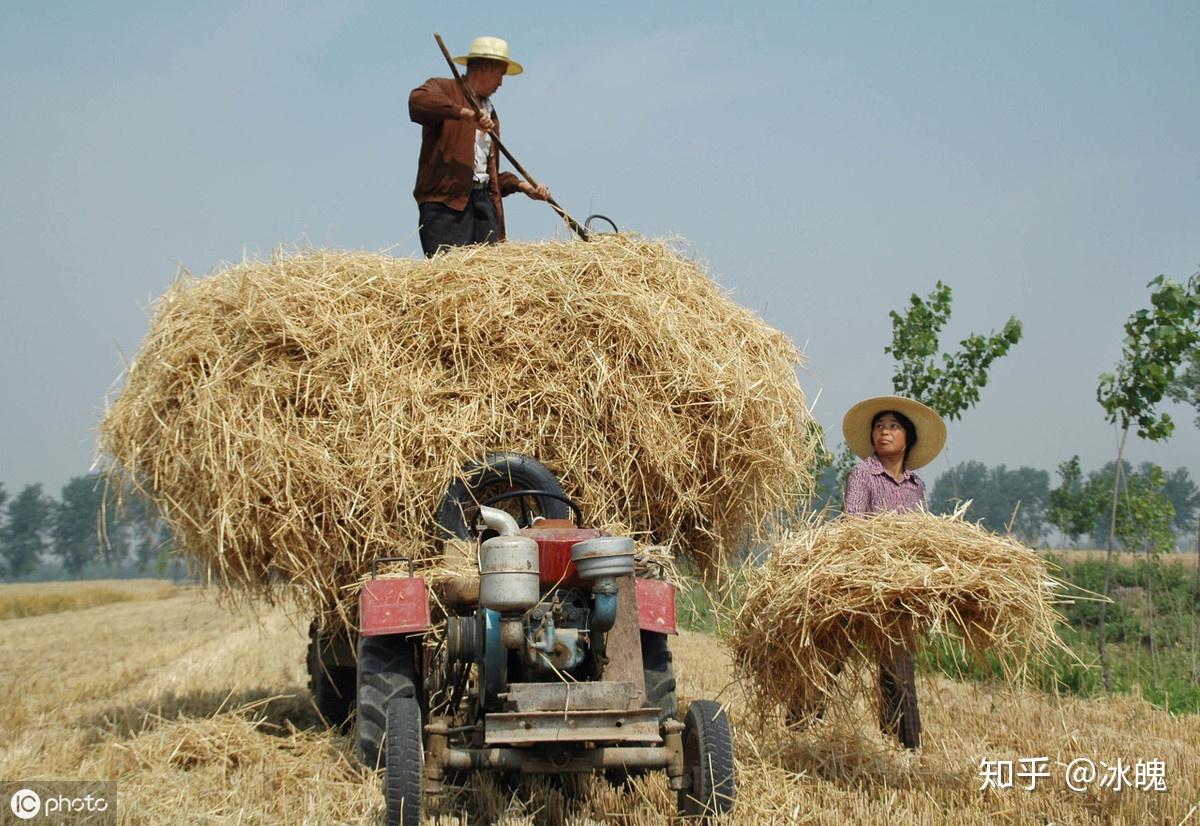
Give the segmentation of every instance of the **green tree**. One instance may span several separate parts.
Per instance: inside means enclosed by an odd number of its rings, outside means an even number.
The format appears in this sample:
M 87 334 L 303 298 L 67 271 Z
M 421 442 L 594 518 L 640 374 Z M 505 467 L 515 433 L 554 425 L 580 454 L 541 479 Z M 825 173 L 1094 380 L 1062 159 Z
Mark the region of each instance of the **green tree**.
M 1192 405 L 1197 412 L 1195 423 L 1200 428 L 1200 352 L 1192 352 L 1184 369 L 1180 372 L 1170 390 L 1170 395 L 1173 400 Z
M 925 403 L 949 420 L 956 420 L 979 401 L 981 388 L 986 386 L 990 367 L 995 360 L 1005 355 L 1022 337 L 1022 324 L 1017 318 L 1011 316 L 1000 332 L 984 336 L 973 334 L 962 340 L 958 352 L 939 354 L 941 333 L 951 314 L 952 293 L 950 287 L 938 280 L 933 292 L 924 299 L 913 293 L 906 312 L 891 311 L 890 315 L 893 331 L 892 344 L 884 350 L 894 358 L 893 388 L 896 393 Z
M 1191 405 L 1196 414 L 1195 426 L 1200 429 L 1200 348 L 1193 348 L 1187 356 L 1185 363 L 1169 387 L 1168 393 L 1173 400 Z M 1181 508 L 1178 500 L 1172 496 L 1177 509 L 1177 524 L 1183 532 L 1190 533 L 1195 542 L 1196 562 L 1195 594 L 1197 603 L 1200 603 L 1200 518 L 1185 517 L 1183 513 L 1186 508 Z M 1195 614 L 1193 614 L 1192 670 L 1194 683 L 1200 684 L 1200 632 L 1198 632 Z M 1200 277 L 1200 271 L 1192 276 L 1189 285 L 1193 293 L 1200 291 L 1194 284 Z M 1167 488 L 1171 490 L 1170 480 Z M 1185 529 L 1181 523 L 1186 523 Z
M 52 500 L 45 496 L 39 483 L 25 486 L 17 496 L 8 502 L 6 510 L 7 518 L 0 545 L 5 557 L 8 577 L 21 578 L 33 571 L 46 548 L 48 535 L 51 529 L 54 509 Z
M 1107 545 L 1111 526 L 1107 503 L 1111 501 L 1117 476 L 1116 463 L 1109 461 L 1102 468 L 1083 475 L 1077 455 L 1058 466 L 1059 486 L 1050 492 L 1050 507 L 1048 516 L 1050 523 L 1072 541 L 1089 534 L 1092 545 Z M 1186 527 L 1200 505 L 1200 497 L 1185 468 L 1178 468 L 1169 474 L 1153 463 L 1144 462 L 1135 472 L 1128 461 L 1122 461 L 1120 475 L 1123 482 L 1117 515 L 1116 541 L 1122 550 L 1145 550 L 1145 541 L 1126 542 L 1123 538 L 1138 534 L 1138 530 L 1123 526 L 1131 517 L 1125 498 L 1147 495 L 1150 490 L 1164 501 L 1153 506 L 1159 510 L 1170 504 L 1175 514 L 1171 528 L 1176 531 Z
M 1050 491 L 1048 521 L 1073 543 L 1077 541 L 1081 536 L 1092 533 L 1103 509 L 1103 501 L 1096 486 L 1084 480 L 1078 454 L 1069 460 L 1058 465 L 1059 486 Z
M 1086 486 L 1096 503 L 1096 512 L 1094 522 L 1090 530 L 1091 542 L 1094 547 L 1107 547 L 1113 527 L 1111 509 L 1111 503 L 1115 491 L 1120 496 L 1116 486 L 1120 478 L 1122 485 L 1126 485 L 1134 472 L 1130 463 L 1126 460 L 1122 460 L 1119 466 L 1111 460 L 1098 470 L 1088 472 Z M 1118 507 L 1116 517 L 1117 523 L 1123 519 L 1122 510 Z M 1120 530 L 1116 533 L 1119 550 Z
M 1196 522 L 1197 516 L 1200 511 L 1200 491 L 1190 477 L 1186 467 L 1179 467 L 1165 476 L 1163 492 L 1170 500 L 1176 511 L 1174 527 L 1186 543 L 1195 538 Z
M 108 495 L 104 478 L 96 473 L 72 478 L 62 489 L 56 511 L 53 534 L 55 555 L 59 557 L 66 571 L 76 577 L 87 565 L 106 561 L 118 563 L 126 556 L 126 543 L 124 526 L 118 518 L 118 509 L 112 496 Z
M 1175 401 L 1191 405 L 1196 412 L 1195 426 L 1200 428 L 1200 349 L 1193 349 L 1187 355 L 1183 364 L 1168 387 L 1168 395 Z M 1200 278 L 1200 271 L 1191 277 L 1188 288 L 1193 295 L 1200 290 L 1196 283 Z
M 122 495 L 122 523 L 128 544 L 132 548 L 139 572 L 155 571 L 160 577 L 165 572 L 171 551 L 170 534 L 156 504 L 151 499 L 131 488 L 127 488 Z
M 1177 511 L 1168 489 L 1168 481 L 1171 477 L 1159 465 L 1145 461 L 1135 471 L 1128 461 L 1122 461 L 1119 474 L 1115 462 L 1108 462 L 1099 470 L 1089 473 L 1084 487 L 1094 504 L 1094 520 L 1090 531 L 1093 544 L 1107 546 L 1111 528 L 1107 504 L 1111 499 L 1118 477 L 1121 479 L 1114 539 L 1118 551 L 1144 552 L 1150 546 L 1159 551 L 1172 549 L 1178 539 L 1175 530 Z M 1164 527 L 1160 522 L 1160 516 L 1151 515 L 1170 512 L 1171 518 Z
M 1184 358 L 1191 358 L 1200 344 L 1200 274 L 1196 274 L 1184 285 L 1160 275 L 1149 283 L 1151 306 L 1134 312 L 1127 320 L 1121 358 L 1113 372 L 1101 374 L 1096 397 L 1105 411 L 1107 420 L 1117 426 L 1121 434 L 1116 456 L 1116 471 L 1112 492 L 1103 594 L 1106 598 L 1110 589 L 1119 497 L 1122 486 L 1123 451 L 1131 428 L 1142 438 L 1158 441 L 1168 438 L 1175 427 L 1169 415 L 1158 410 L 1163 399 L 1178 386 Z M 1101 602 L 1099 614 L 1098 646 L 1106 689 L 1112 692 L 1111 668 L 1105 647 L 1106 602 Z
M 1160 467 L 1147 462 L 1139 473 L 1127 475 L 1119 507 L 1119 517 L 1116 524 L 1116 537 L 1125 549 L 1156 554 L 1172 550 L 1175 542 L 1174 524 L 1176 511 L 1165 491 L 1165 475 Z
M 968 461 L 955 466 L 937 478 L 930 499 L 930 508 L 936 513 L 950 513 L 962 501 L 971 500 L 968 516 L 994 532 L 1010 531 L 1027 543 L 1037 542 L 1046 532 L 1046 512 L 1049 496 L 1049 476 L 1045 471 L 1024 467 L 1011 470 L 1002 465 L 989 469 L 978 461 Z
M 998 519 L 1005 519 L 1004 525 L 1009 527 L 1012 532 L 1028 544 L 1032 544 L 1042 539 L 1047 533 L 1046 515 L 1049 502 L 1049 474 L 1043 470 L 1026 467 L 1011 469 L 1001 465 L 991 470 L 991 481 L 993 505 L 999 511 L 995 514 L 997 530 L 1001 524 Z
M 982 462 L 971 460 L 953 466 L 938 477 L 933 486 L 929 499 L 930 510 L 936 513 L 951 513 L 960 501 L 971 500 L 973 516 L 976 512 L 975 504 L 986 498 L 988 483 L 988 468 Z
M 1151 307 L 1134 312 L 1124 325 L 1125 335 L 1121 359 L 1113 372 L 1101 374 L 1097 397 L 1109 420 L 1125 431 L 1132 426 L 1140 437 L 1155 441 L 1167 439 L 1175 429 L 1171 417 L 1157 408 L 1164 398 L 1179 388 L 1181 378 L 1187 374 L 1182 365 L 1185 358 L 1195 360 L 1195 352 L 1200 346 L 1200 274 L 1195 274 L 1185 286 L 1161 275 L 1149 283 L 1151 290 Z
M 1120 510 L 1125 518 L 1116 520 L 1116 538 L 1129 550 L 1143 549 L 1148 561 L 1146 583 L 1146 609 L 1148 617 L 1148 631 L 1153 681 L 1157 683 L 1158 663 L 1153 594 L 1154 572 L 1157 555 L 1173 548 L 1175 537 L 1173 526 L 1175 510 L 1164 491 L 1165 481 L 1162 469 L 1155 465 L 1144 466 L 1144 472 L 1129 478 L 1122 497 L 1123 506 Z
M 4 561 L 7 556 L 5 549 L 5 524 L 2 518 L 0 520 L 0 577 L 7 576 L 7 569 Z M 0 518 L 4 515 L 4 505 L 7 500 L 8 495 L 4 488 L 3 483 L 0 483 Z

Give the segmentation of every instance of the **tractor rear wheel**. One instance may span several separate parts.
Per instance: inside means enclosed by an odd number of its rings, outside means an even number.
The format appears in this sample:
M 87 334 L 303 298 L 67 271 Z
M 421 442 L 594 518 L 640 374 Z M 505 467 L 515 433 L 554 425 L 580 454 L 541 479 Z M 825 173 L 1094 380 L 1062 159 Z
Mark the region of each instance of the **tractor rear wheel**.
M 309 675 L 309 682 L 314 704 L 323 720 L 329 727 L 347 731 L 355 704 L 356 671 L 354 667 L 331 664 L 332 657 L 326 655 L 333 644 L 330 638 L 321 636 L 313 625 L 310 629 L 310 636 L 307 654 L 307 667 Z
M 718 703 L 706 700 L 698 700 L 691 703 L 685 716 L 683 738 L 684 764 L 691 781 L 691 789 L 681 789 L 678 793 L 678 814 L 685 818 L 698 818 L 707 823 L 707 817 L 731 811 L 735 795 L 735 775 L 732 736 L 727 714 Z
M 642 654 L 647 707 L 656 707 L 661 709 L 659 717 L 660 722 L 677 717 L 678 713 L 676 691 L 676 681 L 673 674 L 673 658 L 668 646 L 667 635 L 653 632 L 641 631 Z
M 384 778 L 384 794 L 387 826 L 418 826 L 421 820 L 422 779 L 423 773 L 423 740 L 421 710 L 415 697 L 395 697 L 386 706 L 386 764 Z
M 359 658 L 357 696 L 356 744 L 359 759 L 369 768 L 376 769 L 384 765 L 387 755 L 382 749 L 387 729 L 388 704 L 397 698 L 410 699 L 417 705 L 414 647 L 412 642 L 404 636 L 388 635 L 375 637 L 360 637 L 358 647 Z

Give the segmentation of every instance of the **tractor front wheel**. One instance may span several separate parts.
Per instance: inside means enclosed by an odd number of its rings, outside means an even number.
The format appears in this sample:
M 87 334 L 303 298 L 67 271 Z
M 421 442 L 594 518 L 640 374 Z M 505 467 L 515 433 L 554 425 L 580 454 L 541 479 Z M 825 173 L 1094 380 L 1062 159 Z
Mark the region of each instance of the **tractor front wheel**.
M 421 709 L 414 697 L 396 697 L 388 703 L 386 711 L 386 764 L 384 776 L 384 794 L 387 826 L 418 826 L 421 820 L 423 761 L 423 741 Z
M 716 702 L 705 700 L 698 700 L 691 703 L 686 714 L 683 744 L 685 769 L 691 781 L 689 789 L 681 789 L 678 793 L 678 814 L 685 818 L 700 818 L 702 822 L 707 822 L 707 817 L 731 811 L 735 795 L 735 776 L 731 728 L 725 710 Z

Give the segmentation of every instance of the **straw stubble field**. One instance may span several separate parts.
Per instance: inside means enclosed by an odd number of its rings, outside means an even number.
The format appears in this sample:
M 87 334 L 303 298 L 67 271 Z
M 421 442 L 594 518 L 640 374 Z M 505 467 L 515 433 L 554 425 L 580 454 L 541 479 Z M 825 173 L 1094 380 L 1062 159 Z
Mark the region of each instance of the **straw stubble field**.
M 371 823 L 380 819 L 382 803 L 377 781 L 356 766 L 348 739 L 323 731 L 309 702 L 303 665 L 305 630 L 277 608 L 254 618 L 230 612 L 195 588 L 164 589 L 156 600 L 145 598 L 0 621 L 0 692 L 0 779 L 115 779 L 119 783 L 121 820 L 128 823 Z M 728 652 L 712 637 L 687 632 L 674 642 L 681 700 L 718 696 L 730 706 L 739 760 L 739 802 L 730 823 L 974 823 L 1197 822 L 1200 797 L 1200 716 L 1174 717 L 1135 698 L 1084 701 L 982 687 L 929 677 L 918 678 L 925 719 L 925 750 L 915 757 L 885 742 L 872 728 L 867 707 L 836 713 L 806 732 L 787 732 L 778 719 L 756 720 L 732 680 Z M 512 791 L 478 780 L 431 812 L 427 823 L 663 823 L 674 805 L 661 776 L 619 790 L 600 780 L 567 785 L 539 781 Z M 1168 791 L 1068 791 L 1062 766 L 1080 756 L 1100 761 L 1164 760 Z M 1017 760 L 1023 757 L 1048 757 L 1050 773 L 1034 790 L 981 791 L 980 760 Z M 11 593 L 1 586 L 0 603 Z

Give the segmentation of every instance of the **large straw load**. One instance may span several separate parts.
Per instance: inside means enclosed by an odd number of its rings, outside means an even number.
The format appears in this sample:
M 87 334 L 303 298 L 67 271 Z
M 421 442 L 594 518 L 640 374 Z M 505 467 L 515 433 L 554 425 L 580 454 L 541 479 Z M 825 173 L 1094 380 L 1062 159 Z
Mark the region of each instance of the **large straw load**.
M 1053 606 L 1062 596 L 1042 557 L 1010 537 L 997 535 L 964 519 L 963 508 L 951 516 L 936 516 L 923 511 L 856 516 L 844 515 L 828 522 L 816 521 L 777 540 L 765 565 L 747 572 L 743 600 L 727 633 L 735 664 L 759 713 L 768 714 L 773 707 L 814 710 L 839 695 L 838 678 L 844 666 L 861 657 L 875 658 L 895 646 L 914 651 L 929 633 L 949 633 L 974 652 L 993 651 L 1013 676 L 1025 662 L 1064 648 L 1054 628 L 1062 618 Z
M 616 236 L 589 242 L 557 242 L 456 249 L 427 261 L 320 249 L 239 264 L 202 279 L 182 277 L 156 305 L 151 329 L 101 427 L 101 445 L 118 470 L 157 502 L 181 551 L 239 594 L 270 597 L 274 583 L 289 583 L 308 607 L 348 617 L 355 584 L 376 555 L 399 550 L 427 558 L 440 552 L 433 518 L 447 485 L 466 464 L 499 449 L 531 454 L 550 466 L 592 522 L 636 531 L 707 567 L 722 565 L 739 541 L 808 493 L 818 433 L 796 379 L 800 353 L 789 339 L 731 301 L 697 265 L 661 243 Z

